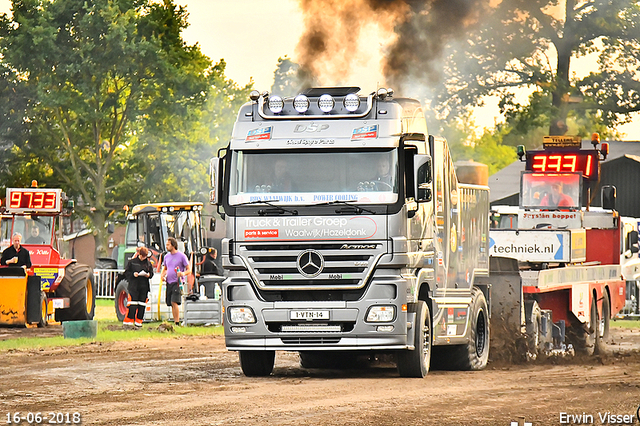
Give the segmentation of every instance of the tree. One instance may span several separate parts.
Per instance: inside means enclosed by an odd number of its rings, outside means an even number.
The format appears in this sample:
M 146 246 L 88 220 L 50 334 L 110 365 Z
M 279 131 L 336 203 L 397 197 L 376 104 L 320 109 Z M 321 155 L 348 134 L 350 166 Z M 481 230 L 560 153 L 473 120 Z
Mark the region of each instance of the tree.
M 294 62 L 286 56 L 284 58 L 279 57 L 276 69 L 274 73 L 274 81 L 271 92 L 282 97 L 293 97 L 300 93 L 308 86 L 312 84 L 314 80 L 312 79 L 310 74 L 301 67 L 298 63 Z
M 237 114 L 242 104 L 248 101 L 253 82 L 240 88 L 234 81 L 226 79 L 225 72 L 226 63 L 222 60 L 211 69 L 209 77 L 210 85 L 207 98 L 203 105 L 192 109 L 182 116 L 167 116 L 160 120 L 149 121 L 124 154 L 124 164 L 128 165 L 130 172 L 122 177 L 122 183 L 114 192 L 114 197 L 126 204 L 136 204 L 142 202 L 157 202 L 175 200 L 186 200 L 208 202 L 209 183 L 208 185 L 209 160 L 217 154 L 217 150 L 226 146 L 229 142 Z
M 594 122 L 609 130 L 629 119 L 629 113 L 640 110 L 640 48 L 640 6 L 636 0 L 505 0 L 487 11 L 462 42 L 452 43 L 447 51 L 444 70 L 444 84 L 434 100 L 434 104 L 444 116 L 454 116 L 469 106 L 481 105 L 484 96 L 496 95 L 502 98 L 502 107 L 515 132 L 525 133 L 543 124 L 547 125 L 549 134 L 563 134 L 567 132 L 569 119 L 579 119 Z M 594 54 L 601 69 L 586 76 L 579 77 L 572 66 L 578 57 Z M 519 104 L 511 94 L 515 88 L 530 90 L 533 94 L 528 104 Z
M 1 101 L 9 103 L 11 129 L 0 129 L 5 133 L 2 139 L 14 143 L 11 152 L 25 165 L 35 163 L 38 167 L 29 167 L 26 175 L 39 178 L 47 184 L 63 186 L 68 194 L 80 198 L 76 208 L 95 227 L 97 254 L 104 254 L 107 235 L 103 224 L 112 210 L 113 193 L 126 183 L 131 170 L 123 160 L 129 147 L 139 139 L 139 132 L 153 124 L 168 123 L 172 117 L 188 116 L 205 101 L 209 86 L 208 72 L 211 64 L 197 46 L 187 46 L 180 35 L 187 25 L 185 8 L 177 6 L 170 0 L 159 3 L 148 0 L 13 0 L 12 19 L 3 15 L 0 21 L 0 55 L 5 72 L 3 86 L 16 88 L 12 96 L 0 88 Z

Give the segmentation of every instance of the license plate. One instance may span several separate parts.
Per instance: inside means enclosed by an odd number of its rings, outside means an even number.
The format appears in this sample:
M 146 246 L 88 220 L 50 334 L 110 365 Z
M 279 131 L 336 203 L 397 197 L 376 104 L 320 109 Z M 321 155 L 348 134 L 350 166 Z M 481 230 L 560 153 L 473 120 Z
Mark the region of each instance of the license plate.
M 328 310 L 303 310 L 299 311 L 295 310 L 290 312 L 290 320 L 328 320 L 330 316 Z

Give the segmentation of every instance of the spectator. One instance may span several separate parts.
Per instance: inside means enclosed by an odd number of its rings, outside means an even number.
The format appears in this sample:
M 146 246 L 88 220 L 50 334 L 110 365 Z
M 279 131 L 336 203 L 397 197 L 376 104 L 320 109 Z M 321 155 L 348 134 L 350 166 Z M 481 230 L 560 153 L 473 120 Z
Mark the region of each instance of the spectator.
M 153 275 L 153 266 L 148 258 L 149 252 L 146 247 L 139 247 L 134 255 L 127 264 L 124 274 L 128 282 L 128 290 L 130 297 L 128 304 L 128 312 L 126 317 L 122 323 L 126 326 L 135 326 L 137 329 L 142 327 L 146 306 L 147 296 L 150 290 L 149 280 Z
M 12 245 L 6 248 L 2 253 L 0 261 L 0 265 L 6 266 L 21 267 L 31 268 L 32 264 L 30 258 L 29 251 L 21 246 L 22 235 L 19 233 L 15 233 L 12 238 Z
M 213 275 L 224 276 L 224 272 L 222 268 L 218 265 L 216 261 L 217 257 L 217 250 L 214 248 L 210 248 L 207 254 L 202 262 L 202 275 L 213 274 Z
M 169 253 L 166 254 L 163 261 L 163 268 L 161 274 L 161 280 L 166 283 L 166 304 L 171 307 L 174 323 L 175 325 L 179 325 L 179 306 L 181 303 L 180 278 L 188 275 L 191 273 L 189 261 L 184 253 L 178 251 L 178 244 L 175 238 L 169 237 L 165 247 Z

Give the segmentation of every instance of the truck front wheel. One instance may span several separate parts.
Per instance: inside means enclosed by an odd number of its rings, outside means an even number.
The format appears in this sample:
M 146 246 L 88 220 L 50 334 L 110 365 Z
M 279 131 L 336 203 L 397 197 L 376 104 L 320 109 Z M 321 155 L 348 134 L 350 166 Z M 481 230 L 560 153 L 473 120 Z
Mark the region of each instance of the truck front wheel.
M 429 308 L 423 300 L 409 306 L 407 311 L 416 313 L 416 320 L 413 328 L 414 336 L 414 350 L 406 350 L 402 351 L 397 354 L 397 368 L 401 377 L 413 377 L 422 378 L 427 375 L 430 367 L 432 343 L 432 326 Z
M 92 269 L 87 265 L 72 263 L 67 266 L 65 270 L 65 275 L 56 291 L 56 296 L 69 298 L 70 302 L 69 308 L 65 309 L 56 310 L 55 315 L 56 321 L 85 320 L 90 320 L 94 318 L 95 306 L 96 289 L 94 285 Z
M 239 351 L 239 358 L 242 371 L 248 377 L 258 377 L 269 376 L 273 370 L 275 358 L 275 351 Z

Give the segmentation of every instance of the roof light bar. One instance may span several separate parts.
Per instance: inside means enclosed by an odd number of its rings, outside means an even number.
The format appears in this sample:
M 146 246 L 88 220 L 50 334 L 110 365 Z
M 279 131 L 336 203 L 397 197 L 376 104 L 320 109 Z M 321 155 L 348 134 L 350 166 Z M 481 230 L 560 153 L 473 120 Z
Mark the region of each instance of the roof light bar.
M 295 110 L 299 113 L 301 114 L 305 113 L 309 109 L 310 103 L 308 98 L 304 95 L 299 95 L 294 98 L 294 100 L 293 105 Z
M 354 93 L 353 93 L 346 95 L 344 99 L 344 106 L 346 110 L 350 112 L 354 112 L 359 108 L 360 104 L 360 99 L 358 95 Z
M 328 94 L 325 94 L 321 95 L 318 101 L 318 106 L 321 111 L 325 113 L 328 113 L 332 111 L 335 105 L 335 102 L 332 96 Z
M 281 113 L 284 107 L 284 102 L 282 98 L 280 96 L 274 95 L 269 98 L 268 103 L 268 107 L 271 112 L 275 114 Z

